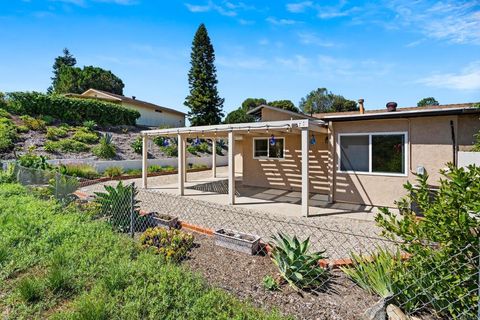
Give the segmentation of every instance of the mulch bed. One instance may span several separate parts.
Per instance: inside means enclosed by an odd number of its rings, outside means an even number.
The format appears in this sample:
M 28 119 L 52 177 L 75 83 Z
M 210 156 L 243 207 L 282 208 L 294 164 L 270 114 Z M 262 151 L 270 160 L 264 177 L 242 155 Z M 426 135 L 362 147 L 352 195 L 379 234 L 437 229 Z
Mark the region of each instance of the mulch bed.
M 252 302 L 255 306 L 270 309 L 274 308 L 286 315 L 290 315 L 298 319 L 359 319 L 366 308 L 374 304 L 379 298 L 370 295 L 354 284 L 339 270 L 332 271 L 333 278 L 324 292 L 299 294 L 287 285 L 283 285 L 280 291 L 269 291 L 263 288 L 262 281 L 263 277 L 267 275 L 276 276 L 276 267 L 267 256 L 251 256 L 221 247 L 215 246 L 213 238 L 195 233 L 195 246 L 191 251 L 187 259 L 183 263 L 193 270 L 203 275 L 210 285 L 223 289 L 242 299 Z

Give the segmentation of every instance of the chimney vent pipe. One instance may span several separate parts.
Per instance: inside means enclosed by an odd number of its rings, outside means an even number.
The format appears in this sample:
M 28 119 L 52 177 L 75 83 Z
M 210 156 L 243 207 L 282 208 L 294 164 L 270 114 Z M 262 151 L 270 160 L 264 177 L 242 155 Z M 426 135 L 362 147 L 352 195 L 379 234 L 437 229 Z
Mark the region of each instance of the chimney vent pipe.
M 364 99 L 359 99 L 358 101 L 360 114 L 364 114 L 365 113 L 364 104 Z
M 388 112 L 392 112 L 396 111 L 397 105 L 397 103 L 395 102 L 389 102 L 386 104 L 387 110 Z

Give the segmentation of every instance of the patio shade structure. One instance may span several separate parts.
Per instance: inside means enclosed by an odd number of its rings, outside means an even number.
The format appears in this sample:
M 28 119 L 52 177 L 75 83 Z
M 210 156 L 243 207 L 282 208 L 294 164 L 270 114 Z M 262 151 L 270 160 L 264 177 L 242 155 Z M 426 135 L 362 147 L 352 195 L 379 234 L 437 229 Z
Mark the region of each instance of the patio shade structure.
M 184 185 L 186 173 L 185 158 L 186 142 L 188 138 L 211 139 L 213 148 L 212 157 L 212 176 L 216 177 L 216 155 L 215 148 L 217 139 L 228 139 L 228 201 L 230 205 L 235 205 L 235 157 L 234 150 L 236 136 L 260 135 L 268 136 L 272 134 L 291 133 L 300 133 L 301 141 L 301 212 L 303 216 L 308 216 L 309 210 L 309 152 L 310 136 L 312 132 L 327 133 L 327 129 L 324 122 L 320 120 L 302 119 L 300 120 L 289 120 L 217 125 L 190 127 L 173 128 L 153 130 L 146 130 L 141 132 L 143 142 L 142 165 L 142 188 L 148 188 L 147 173 L 148 165 L 147 160 L 149 139 L 156 137 L 176 138 L 178 147 L 178 190 L 180 195 L 184 195 Z

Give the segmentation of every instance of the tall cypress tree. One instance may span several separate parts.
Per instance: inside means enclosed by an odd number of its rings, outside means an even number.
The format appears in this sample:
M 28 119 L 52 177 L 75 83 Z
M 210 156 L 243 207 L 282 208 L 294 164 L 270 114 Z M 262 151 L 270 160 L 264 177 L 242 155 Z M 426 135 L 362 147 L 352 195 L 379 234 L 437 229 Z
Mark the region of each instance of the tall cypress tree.
M 51 78 L 52 82 L 52 86 L 50 86 L 47 90 L 48 93 L 52 93 L 55 90 L 59 80 L 60 69 L 65 66 L 66 67 L 71 67 L 75 66 L 77 61 L 76 61 L 75 57 L 71 54 L 68 48 L 64 48 L 63 51 L 63 56 L 58 56 L 55 60 L 53 67 L 53 72 L 54 76 Z
M 197 30 L 192 43 L 191 62 L 191 66 L 188 77 L 190 93 L 185 100 L 184 105 L 191 109 L 188 113 L 188 117 L 192 126 L 220 124 L 223 114 L 222 110 L 224 99 L 219 97 L 217 86 L 218 81 L 216 77 L 216 68 L 214 64 L 215 57 L 214 50 L 209 37 L 205 25 L 202 23 Z

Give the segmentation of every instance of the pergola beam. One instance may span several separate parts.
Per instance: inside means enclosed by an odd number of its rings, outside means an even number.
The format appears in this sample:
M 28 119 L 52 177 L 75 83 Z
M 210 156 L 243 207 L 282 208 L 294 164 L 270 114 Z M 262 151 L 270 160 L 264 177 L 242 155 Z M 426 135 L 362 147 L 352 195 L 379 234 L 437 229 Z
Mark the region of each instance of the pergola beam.
M 185 142 L 186 142 L 184 137 L 183 136 L 179 134 L 177 137 L 178 141 L 178 165 L 177 169 L 178 175 L 178 187 L 179 193 L 182 197 L 184 194 L 185 172 Z
M 212 177 L 215 178 L 216 178 L 216 138 L 212 139 Z
M 235 161 L 234 146 L 235 142 L 234 137 L 234 133 L 235 132 L 231 131 L 228 134 L 228 202 L 231 206 L 235 204 Z
M 309 130 L 308 126 L 303 128 L 302 127 L 301 140 L 301 164 L 302 168 L 301 173 L 302 180 L 301 195 L 301 209 L 302 215 L 308 217 L 309 213 Z
M 147 190 L 148 184 L 147 186 L 148 172 L 148 136 L 144 135 L 142 137 L 142 187 Z

